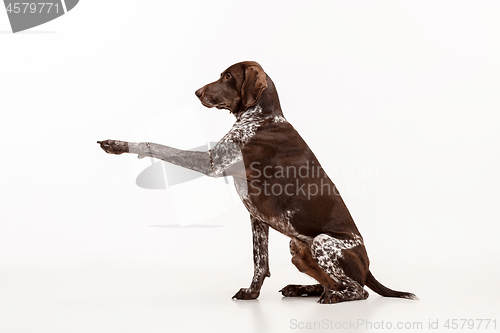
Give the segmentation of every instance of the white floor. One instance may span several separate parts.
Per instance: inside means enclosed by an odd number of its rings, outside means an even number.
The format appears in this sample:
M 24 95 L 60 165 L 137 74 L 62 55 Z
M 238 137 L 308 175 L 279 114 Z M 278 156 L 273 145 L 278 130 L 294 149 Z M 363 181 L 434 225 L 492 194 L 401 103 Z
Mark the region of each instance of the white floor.
M 281 262 L 274 265 L 271 278 L 267 279 L 258 300 L 248 301 L 231 300 L 231 296 L 241 287 L 246 287 L 251 278 L 252 266 L 230 267 L 171 268 L 152 265 L 134 265 L 130 263 L 104 262 L 68 267 L 46 267 L 27 269 L 10 269 L 0 271 L 0 332 L 122 332 L 237 332 L 340 331 L 377 331 L 411 327 L 419 331 L 428 331 L 430 323 L 439 325 L 439 330 L 446 331 L 446 320 L 457 319 L 458 332 L 464 323 L 461 319 L 497 319 L 497 329 L 500 324 L 498 296 L 500 289 L 496 283 L 500 277 L 497 266 L 488 276 L 476 272 L 485 270 L 483 265 L 446 266 L 416 265 L 397 270 L 389 264 L 378 263 L 374 274 L 389 287 L 411 291 L 419 297 L 417 301 L 383 298 L 370 291 L 369 300 L 327 305 L 316 304 L 317 297 L 283 298 L 277 291 L 287 283 L 307 283 L 312 281 L 296 272 L 294 267 Z M 492 321 L 487 331 L 494 331 Z M 470 331 L 467 321 L 463 330 Z M 475 329 L 480 321 L 474 321 Z

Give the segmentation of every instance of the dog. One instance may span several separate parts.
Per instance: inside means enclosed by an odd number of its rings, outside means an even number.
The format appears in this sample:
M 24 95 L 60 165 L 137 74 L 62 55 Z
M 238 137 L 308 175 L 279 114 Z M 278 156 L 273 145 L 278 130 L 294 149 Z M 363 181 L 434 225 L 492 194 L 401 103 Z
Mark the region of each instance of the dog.
M 299 270 L 320 282 L 314 285 L 287 285 L 279 291 L 284 297 L 304 296 L 319 296 L 319 303 L 326 304 L 366 299 L 369 295 L 364 286 L 383 296 L 411 299 L 416 299 L 415 294 L 391 290 L 377 281 L 369 270 L 369 261 L 362 237 L 336 187 L 327 175 L 309 147 L 283 115 L 275 85 L 259 64 L 250 60 L 232 65 L 222 73 L 219 79 L 198 89 L 195 94 L 205 107 L 229 110 L 236 120 L 230 131 L 208 152 L 186 151 L 148 142 L 136 143 L 115 140 L 97 141 L 104 151 L 111 154 L 133 153 L 140 158 L 148 156 L 200 172 L 211 177 L 232 176 L 237 191 L 250 216 L 252 226 L 254 273 L 250 286 L 239 290 L 232 298 L 244 300 L 256 299 L 266 277 L 270 277 L 268 254 L 268 236 L 270 227 L 289 237 L 292 262 Z

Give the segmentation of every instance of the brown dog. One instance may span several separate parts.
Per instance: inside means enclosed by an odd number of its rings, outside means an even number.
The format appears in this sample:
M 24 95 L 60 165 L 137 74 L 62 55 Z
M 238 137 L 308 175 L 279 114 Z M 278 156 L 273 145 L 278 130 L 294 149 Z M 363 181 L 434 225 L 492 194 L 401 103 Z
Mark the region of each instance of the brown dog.
M 258 297 L 265 277 L 270 275 L 268 263 L 268 234 L 269 226 L 291 238 L 290 247 L 292 262 L 300 271 L 316 279 L 319 284 L 309 286 L 289 285 L 279 291 L 285 296 L 318 295 L 320 303 L 335 303 L 343 301 L 366 299 L 368 295 L 364 285 L 383 296 L 416 299 L 414 294 L 388 289 L 375 279 L 369 270 L 369 262 L 363 240 L 349 212 L 333 182 L 329 179 L 311 150 L 292 126 L 283 116 L 276 90 L 272 80 L 256 62 L 241 62 L 230 67 L 222 73 L 220 79 L 197 90 L 196 95 L 204 106 L 229 110 L 236 118 L 236 122 L 230 130 L 210 152 L 185 151 L 151 143 L 131 143 L 113 140 L 98 141 L 105 151 L 112 154 L 135 153 L 139 158 L 150 156 L 215 177 L 226 175 L 233 176 L 237 192 L 250 214 L 253 234 L 254 274 L 250 287 L 241 289 L 232 297 L 239 299 L 254 299 Z

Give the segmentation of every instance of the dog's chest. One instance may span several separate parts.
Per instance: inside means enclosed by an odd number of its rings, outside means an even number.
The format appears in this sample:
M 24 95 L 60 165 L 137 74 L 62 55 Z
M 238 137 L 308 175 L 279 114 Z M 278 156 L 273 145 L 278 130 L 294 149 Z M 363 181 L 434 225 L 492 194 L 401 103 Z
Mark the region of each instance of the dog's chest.
M 281 233 L 293 238 L 297 238 L 303 241 L 308 242 L 313 241 L 310 237 L 299 234 L 294 228 L 291 222 L 295 211 L 289 210 L 283 213 L 275 214 L 271 216 L 267 216 L 254 204 L 253 199 L 249 194 L 246 179 L 238 179 L 234 179 L 236 189 L 240 198 L 247 209 L 252 216 L 264 222 Z M 226 135 L 221 141 L 226 142 L 232 142 L 238 144 L 241 149 L 256 133 L 259 127 L 268 122 L 287 122 L 281 115 L 270 119 L 263 118 L 261 114 L 262 110 L 259 106 L 255 106 L 244 113 L 237 121 Z

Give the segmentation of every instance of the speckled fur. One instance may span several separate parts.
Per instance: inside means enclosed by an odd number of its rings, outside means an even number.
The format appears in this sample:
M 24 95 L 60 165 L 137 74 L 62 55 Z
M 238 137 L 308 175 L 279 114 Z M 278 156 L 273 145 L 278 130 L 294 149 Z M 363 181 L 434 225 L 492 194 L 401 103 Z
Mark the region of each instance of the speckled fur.
M 357 246 L 363 245 L 363 241 L 360 236 L 353 234 L 351 239 L 343 240 L 337 239 L 326 234 L 320 234 L 314 238 L 311 246 L 312 256 L 322 270 L 326 272 L 334 281 L 338 283 L 338 287 L 334 289 L 326 289 L 321 296 L 319 303 L 335 303 L 343 301 L 366 299 L 368 294 L 359 283 L 355 281 L 346 275 L 340 266 L 339 259 L 343 257 L 343 251 L 352 249 Z
M 234 165 L 237 165 L 237 169 L 232 172 L 234 174 L 243 174 L 244 170 L 242 153 L 241 151 L 245 145 L 255 134 L 257 130 L 262 124 L 272 122 L 282 122 L 287 121 L 282 117 L 264 117 L 262 114 L 262 109 L 259 105 L 255 105 L 236 117 L 236 121 L 229 132 L 224 136 L 210 152 L 213 173 L 212 177 L 219 177 L 223 175 L 225 171 Z M 246 193 L 246 183 L 239 187 L 244 188 Z
M 253 241 L 254 274 L 249 288 L 242 288 L 232 297 L 239 299 L 254 299 L 258 297 L 260 293 L 260 290 L 265 278 L 271 276 L 269 268 L 268 251 L 268 240 L 269 226 L 253 216 L 251 218 Z
M 236 116 L 236 121 L 233 125 L 231 129 L 221 140 L 221 142 L 232 142 L 237 143 L 243 146 L 252 138 L 259 127 L 268 120 L 262 114 L 262 109 L 259 105 L 255 105 L 244 112 Z

